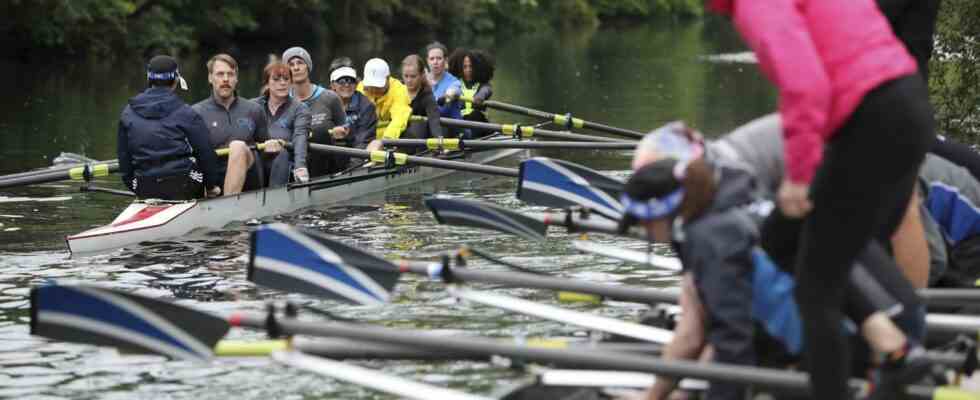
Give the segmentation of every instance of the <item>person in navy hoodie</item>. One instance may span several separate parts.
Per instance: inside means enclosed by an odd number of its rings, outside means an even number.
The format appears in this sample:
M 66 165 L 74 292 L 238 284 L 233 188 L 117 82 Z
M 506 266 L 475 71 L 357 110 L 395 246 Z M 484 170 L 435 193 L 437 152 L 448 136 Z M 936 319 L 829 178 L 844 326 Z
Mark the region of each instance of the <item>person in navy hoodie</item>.
M 147 66 L 148 89 L 131 98 L 121 114 L 118 129 L 117 153 L 123 183 L 140 198 L 151 198 L 168 200 L 186 200 L 221 194 L 220 181 L 216 154 L 209 140 L 209 130 L 201 117 L 173 92 L 178 85 L 187 91 L 186 81 L 180 76 L 176 59 L 165 55 L 159 55 L 152 58 Z

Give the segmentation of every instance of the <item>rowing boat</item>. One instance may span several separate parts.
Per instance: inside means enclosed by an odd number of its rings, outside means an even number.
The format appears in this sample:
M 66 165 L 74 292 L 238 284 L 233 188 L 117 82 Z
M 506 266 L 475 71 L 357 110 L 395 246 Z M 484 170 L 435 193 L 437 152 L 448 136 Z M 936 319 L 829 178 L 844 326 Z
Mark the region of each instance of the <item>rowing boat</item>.
M 150 199 L 134 201 L 109 224 L 66 237 L 67 246 L 73 255 L 89 255 L 144 242 L 183 236 L 197 229 L 219 229 L 234 221 L 244 221 L 292 212 L 313 206 L 342 202 L 363 196 L 444 176 L 450 174 L 454 170 L 420 166 L 403 165 L 390 168 L 360 168 L 350 172 L 316 179 L 304 183 L 275 188 L 266 188 L 218 198 L 175 202 Z M 521 149 L 496 149 L 487 151 L 450 153 L 442 157 L 480 164 L 486 164 L 527 152 Z M 497 137 L 485 140 L 501 141 L 514 141 L 510 138 Z

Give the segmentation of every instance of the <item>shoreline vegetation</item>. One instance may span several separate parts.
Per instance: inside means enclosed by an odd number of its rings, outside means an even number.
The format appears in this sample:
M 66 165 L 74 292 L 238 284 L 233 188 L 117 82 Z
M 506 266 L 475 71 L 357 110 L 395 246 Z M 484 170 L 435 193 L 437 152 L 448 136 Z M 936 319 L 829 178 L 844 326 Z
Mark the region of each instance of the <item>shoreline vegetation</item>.
M 266 41 L 301 42 L 316 41 L 327 47 L 345 42 L 380 43 L 406 35 L 430 35 L 454 43 L 486 42 L 533 30 L 550 29 L 558 33 L 595 31 L 597 26 L 647 22 L 654 18 L 697 19 L 704 17 L 703 0 L 457 0 L 449 2 L 433 2 L 422 0 L 294 0 L 275 2 L 256 0 L 57 0 L 34 1 L 16 0 L 0 3 L 0 13 L 10 16 L 0 23 L 0 43 L 7 51 L 0 58 L 11 60 L 110 58 L 123 54 L 181 53 L 201 49 L 227 48 L 243 42 Z M 930 88 L 937 115 L 939 131 L 972 143 L 977 142 L 980 131 L 980 2 L 973 0 L 942 0 L 936 31 L 936 49 L 931 65 Z

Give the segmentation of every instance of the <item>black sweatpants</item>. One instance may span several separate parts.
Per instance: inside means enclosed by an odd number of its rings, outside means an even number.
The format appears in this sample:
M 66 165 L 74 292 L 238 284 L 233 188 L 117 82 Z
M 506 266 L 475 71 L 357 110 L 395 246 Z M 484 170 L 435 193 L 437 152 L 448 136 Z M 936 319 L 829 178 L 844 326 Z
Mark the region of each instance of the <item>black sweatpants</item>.
M 803 321 L 805 351 L 803 364 L 810 373 L 814 399 L 849 399 L 847 382 L 850 375 L 850 348 L 841 328 L 842 315 L 851 268 L 858 255 L 873 238 L 888 240 L 901 219 L 911 195 L 919 166 L 932 139 L 934 126 L 932 109 L 928 101 L 926 88 L 919 75 L 911 75 L 884 83 L 867 94 L 850 118 L 836 133 L 827 145 L 822 162 L 811 185 L 810 194 L 814 207 L 801 226 L 800 243 L 795 260 L 797 285 L 795 295 Z

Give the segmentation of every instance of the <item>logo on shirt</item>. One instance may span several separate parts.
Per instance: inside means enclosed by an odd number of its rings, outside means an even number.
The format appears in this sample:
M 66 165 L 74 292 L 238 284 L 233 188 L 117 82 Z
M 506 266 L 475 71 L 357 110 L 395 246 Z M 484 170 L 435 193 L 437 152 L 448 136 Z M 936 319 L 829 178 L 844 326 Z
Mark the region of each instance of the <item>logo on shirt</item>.
M 239 118 L 238 120 L 237 118 L 237 123 L 238 127 L 246 130 L 250 132 L 254 130 L 255 126 L 254 121 L 248 118 Z

